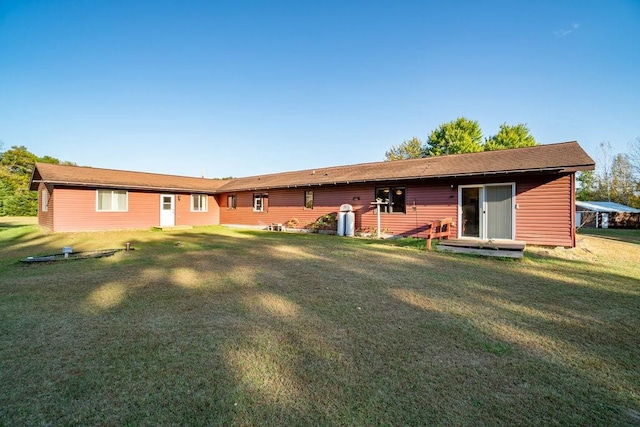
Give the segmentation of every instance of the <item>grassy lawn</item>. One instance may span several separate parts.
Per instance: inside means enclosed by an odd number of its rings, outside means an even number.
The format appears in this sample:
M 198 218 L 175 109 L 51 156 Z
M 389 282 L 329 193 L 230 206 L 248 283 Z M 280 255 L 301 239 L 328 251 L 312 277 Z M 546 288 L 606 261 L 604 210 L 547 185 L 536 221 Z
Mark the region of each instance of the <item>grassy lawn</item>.
M 75 424 L 194 425 L 640 425 L 640 231 L 627 231 L 624 238 L 580 234 L 578 249 L 531 248 L 522 260 L 492 259 L 424 251 L 415 240 L 385 241 L 202 227 L 186 231 L 132 231 L 46 234 L 35 225 L 0 219 L 0 425 L 71 425 Z M 127 241 L 136 249 L 105 258 L 32 265 L 17 262 L 26 256 L 56 253 L 69 244 L 75 251 L 122 247 Z

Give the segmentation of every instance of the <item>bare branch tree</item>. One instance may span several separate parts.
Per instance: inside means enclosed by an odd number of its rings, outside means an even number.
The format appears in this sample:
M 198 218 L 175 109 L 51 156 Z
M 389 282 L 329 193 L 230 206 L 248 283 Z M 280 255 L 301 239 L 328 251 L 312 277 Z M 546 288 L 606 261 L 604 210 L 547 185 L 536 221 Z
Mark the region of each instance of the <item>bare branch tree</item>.
M 628 157 L 632 165 L 638 180 L 640 180 L 640 137 L 637 137 L 633 142 L 629 143 L 629 150 Z
M 603 141 L 599 144 L 600 154 L 600 160 L 599 164 L 601 165 L 602 173 L 601 178 L 604 185 L 606 189 L 606 193 L 607 201 L 611 202 L 611 166 L 612 160 L 611 149 L 612 151 L 611 145 L 609 141 Z

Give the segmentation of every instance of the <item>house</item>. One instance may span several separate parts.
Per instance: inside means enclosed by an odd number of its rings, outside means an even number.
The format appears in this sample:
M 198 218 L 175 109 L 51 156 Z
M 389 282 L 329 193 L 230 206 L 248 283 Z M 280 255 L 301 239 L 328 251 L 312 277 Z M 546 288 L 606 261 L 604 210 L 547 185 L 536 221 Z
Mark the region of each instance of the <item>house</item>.
M 594 162 L 575 141 L 524 148 L 387 162 L 381 162 L 321 168 L 224 180 L 219 180 L 37 163 L 29 187 L 39 193 L 39 224 L 54 231 L 97 230 L 159 226 L 216 224 L 266 227 L 273 223 L 311 223 L 326 214 L 334 213 L 345 203 L 352 205 L 355 216 L 355 228 L 362 229 L 377 227 L 377 207 L 371 203 L 380 200 L 381 228 L 394 235 L 420 236 L 429 221 L 450 217 L 456 222 L 451 231 L 460 238 L 521 240 L 530 244 L 575 246 L 575 171 L 595 169 Z
M 640 228 L 640 209 L 613 202 L 591 201 L 576 201 L 576 223 L 577 227 L 614 228 Z

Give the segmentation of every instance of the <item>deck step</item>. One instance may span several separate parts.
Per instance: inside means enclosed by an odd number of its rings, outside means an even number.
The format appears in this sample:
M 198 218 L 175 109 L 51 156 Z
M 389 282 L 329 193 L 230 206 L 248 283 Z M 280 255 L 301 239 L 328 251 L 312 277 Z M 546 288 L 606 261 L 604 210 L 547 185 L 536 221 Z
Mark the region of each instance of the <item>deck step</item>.
M 456 239 L 442 240 L 437 246 L 437 250 L 448 252 L 473 254 L 478 255 L 499 257 L 522 258 L 526 243 L 521 241 L 503 240 L 490 240 L 486 241 L 482 240 Z

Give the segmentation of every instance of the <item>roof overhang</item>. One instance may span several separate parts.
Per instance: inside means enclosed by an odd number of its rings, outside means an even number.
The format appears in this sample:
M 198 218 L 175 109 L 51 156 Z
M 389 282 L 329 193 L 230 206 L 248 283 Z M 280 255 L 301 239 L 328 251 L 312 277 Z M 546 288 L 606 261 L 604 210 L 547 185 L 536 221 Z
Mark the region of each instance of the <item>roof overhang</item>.
M 60 187 L 75 187 L 92 188 L 115 189 L 120 189 L 144 191 L 180 192 L 184 192 L 202 194 L 217 194 L 215 190 L 178 187 L 165 187 L 143 186 L 135 185 L 113 184 L 90 183 L 82 182 L 59 181 L 49 180 L 32 179 L 30 187 L 31 190 L 37 190 L 39 184 L 42 183 L 49 184 Z
M 274 189 L 307 188 L 312 187 L 330 186 L 356 184 L 389 182 L 428 181 L 437 181 L 447 179 L 499 176 L 533 174 L 553 174 L 574 173 L 581 170 L 589 169 L 595 169 L 591 164 L 583 166 L 574 167 L 525 169 L 513 170 L 489 171 L 466 173 L 443 174 L 435 176 L 417 176 L 395 177 L 387 177 L 367 179 L 343 180 L 320 182 L 311 182 L 307 183 L 274 185 L 240 187 L 231 187 L 214 190 L 214 194 L 226 193 L 244 191 L 260 191 Z

